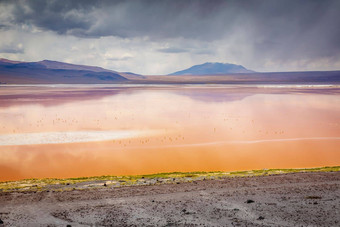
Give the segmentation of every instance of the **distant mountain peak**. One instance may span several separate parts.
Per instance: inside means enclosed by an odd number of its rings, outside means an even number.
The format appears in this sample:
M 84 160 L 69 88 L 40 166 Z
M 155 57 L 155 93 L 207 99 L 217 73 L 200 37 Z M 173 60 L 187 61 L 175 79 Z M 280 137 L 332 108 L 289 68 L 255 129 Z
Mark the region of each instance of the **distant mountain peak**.
M 246 68 L 241 65 L 239 65 L 228 63 L 211 62 L 207 62 L 199 65 L 195 65 L 187 69 L 179 71 L 169 74 L 170 75 L 214 75 L 219 74 L 238 73 L 253 73 L 254 71 L 246 69 Z
M 105 69 L 100 67 L 92 66 L 71 64 L 62 62 L 47 60 L 36 62 L 19 62 L 6 59 L 0 59 L 0 73 L 1 79 L 0 83 L 73 83 L 111 83 L 127 81 L 128 79 L 123 76 L 119 73 L 115 71 Z

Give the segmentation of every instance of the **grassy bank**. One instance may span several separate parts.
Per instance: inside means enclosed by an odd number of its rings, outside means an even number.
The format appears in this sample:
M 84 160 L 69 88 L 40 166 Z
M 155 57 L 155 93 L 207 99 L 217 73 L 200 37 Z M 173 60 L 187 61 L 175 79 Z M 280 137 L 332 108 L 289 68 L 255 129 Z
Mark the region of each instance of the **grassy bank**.
M 340 166 L 336 166 L 332 167 L 307 168 L 301 169 L 266 169 L 245 171 L 223 172 L 183 172 L 161 173 L 145 175 L 117 176 L 106 176 L 84 177 L 79 178 L 57 179 L 48 178 L 44 179 L 28 179 L 17 181 L 0 182 L 0 192 L 17 191 L 35 192 L 36 191 L 57 191 L 80 190 L 91 189 L 95 188 L 116 187 L 139 185 L 170 184 L 179 184 L 185 182 L 189 182 L 208 179 L 216 179 L 230 177 L 245 177 L 269 175 L 308 172 L 331 172 L 340 171 Z

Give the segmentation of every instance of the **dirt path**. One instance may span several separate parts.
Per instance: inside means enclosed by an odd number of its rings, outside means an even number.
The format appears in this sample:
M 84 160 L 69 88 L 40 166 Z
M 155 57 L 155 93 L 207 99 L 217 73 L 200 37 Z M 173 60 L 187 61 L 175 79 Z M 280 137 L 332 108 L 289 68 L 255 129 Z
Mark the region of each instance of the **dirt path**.
M 170 184 L 147 186 L 139 186 L 56 192 L 0 192 L 0 219 L 4 222 L 4 226 L 67 226 L 134 226 L 138 225 L 161 226 L 181 225 L 206 226 L 340 226 L 340 172 L 320 173 L 300 173 L 269 176 L 237 178 L 228 178 L 217 180 L 204 180 L 191 183 Z

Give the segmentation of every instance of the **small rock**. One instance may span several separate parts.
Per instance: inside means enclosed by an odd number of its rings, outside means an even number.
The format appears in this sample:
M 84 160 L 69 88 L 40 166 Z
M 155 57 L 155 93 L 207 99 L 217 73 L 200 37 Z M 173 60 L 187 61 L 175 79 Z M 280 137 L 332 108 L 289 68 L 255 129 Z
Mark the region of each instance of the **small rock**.
M 152 202 L 155 202 L 153 199 Z
M 259 216 L 257 220 L 264 220 L 265 218 L 263 216 Z
M 70 185 L 70 183 L 65 184 L 68 185 Z
M 316 205 L 319 203 L 317 202 L 312 203 L 315 205 Z
M 106 183 L 102 184 L 106 187 L 107 186 Z
M 185 209 L 183 209 L 182 212 L 186 215 L 190 214 L 190 212 L 189 212 Z
M 245 202 L 249 204 L 250 203 L 254 203 L 256 201 L 249 199 Z
M 66 227 L 72 227 L 69 223 Z
M 0 219 L 0 225 L 5 223 Z
M 304 198 L 309 199 L 320 199 L 323 197 L 317 196 L 307 196 Z

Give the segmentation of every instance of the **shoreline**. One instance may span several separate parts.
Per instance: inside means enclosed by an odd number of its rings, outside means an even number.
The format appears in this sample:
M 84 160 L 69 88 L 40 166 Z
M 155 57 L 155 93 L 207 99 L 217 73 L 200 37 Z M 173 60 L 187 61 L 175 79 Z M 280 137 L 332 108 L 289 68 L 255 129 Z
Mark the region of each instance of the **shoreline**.
M 209 226 L 337 226 L 340 222 L 340 175 L 339 166 L 336 171 L 326 171 L 318 170 L 307 172 L 302 170 L 289 173 L 239 177 L 226 177 L 169 184 L 138 185 L 131 187 L 117 187 L 101 186 L 87 190 L 64 190 L 16 191 L 0 192 L 0 219 L 4 224 L 0 226 L 133 226 L 194 226 L 198 225 Z
M 36 178 L 13 181 L 8 181 L 0 182 L 0 192 L 11 192 L 44 191 L 50 190 L 57 191 L 62 191 L 81 190 L 101 188 L 113 188 L 129 186 L 146 186 L 164 184 L 174 184 L 207 180 L 211 180 L 227 178 L 242 177 L 251 177 L 273 175 L 279 175 L 293 173 L 329 172 L 340 172 L 340 166 L 324 166 L 326 167 L 304 168 L 278 169 L 271 169 L 249 170 L 225 172 L 220 171 L 204 172 L 180 172 L 160 173 L 140 175 L 126 175 L 118 176 L 110 175 L 86 177 L 66 178 L 46 178 L 40 179 Z

